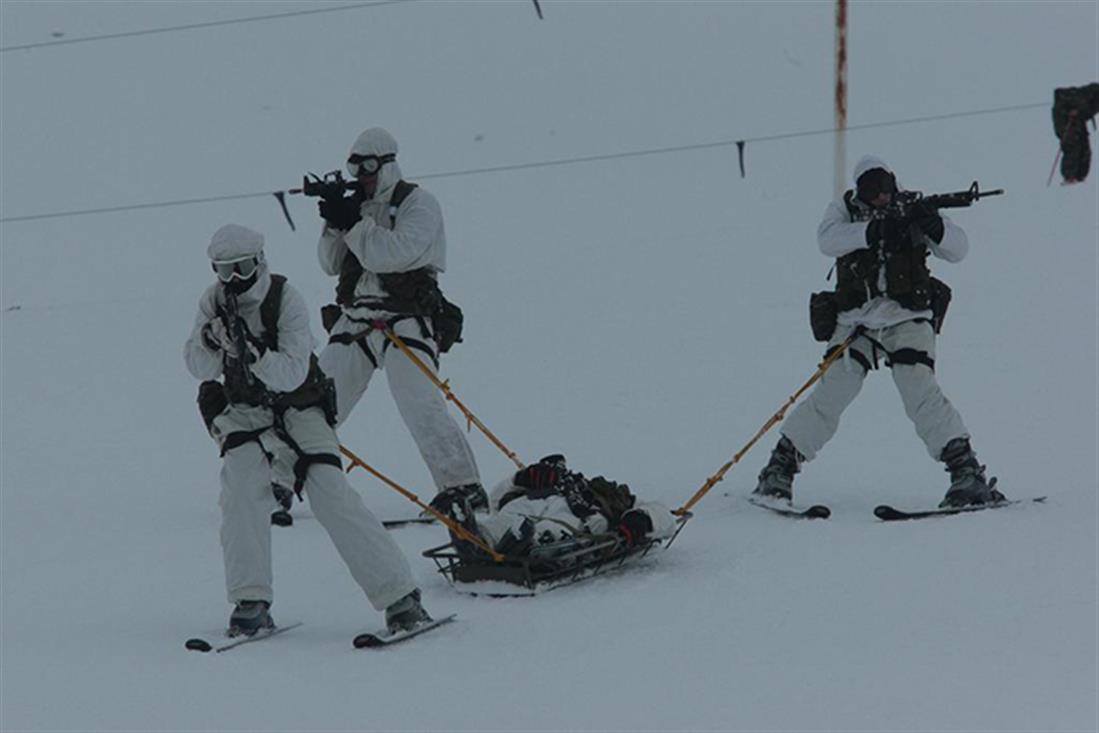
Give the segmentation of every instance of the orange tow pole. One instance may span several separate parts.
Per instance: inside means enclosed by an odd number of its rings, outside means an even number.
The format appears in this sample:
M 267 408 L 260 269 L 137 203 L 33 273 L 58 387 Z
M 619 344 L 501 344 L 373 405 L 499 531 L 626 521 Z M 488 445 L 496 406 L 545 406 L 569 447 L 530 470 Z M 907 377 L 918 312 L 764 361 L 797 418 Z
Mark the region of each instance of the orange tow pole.
M 497 562 L 503 561 L 505 557 L 493 549 L 481 538 L 475 535 L 450 518 L 429 505 L 422 502 L 417 496 L 378 471 L 364 461 L 344 446 L 340 444 L 340 450 L 351 463 L 346 471 L 351 471 L 356 465 L 364 469 L 433 516 L 460 537 L 475 544 L 486 552 Z
M 847 349 L 854 340 L 863 333 L 861 329 L 857 329 L 820 363 L 817 370 L 805 384 L 787 400 L 785 404 L 773 415 L 742 449 L 716 473 L 708 479 L 700 489 L 681 508 L 673 510 L 673 514 L 685 518 L 689 517 L 691 508 L 701 500 L 724 476 L 759 440 L 768 430 L 783 419 L 787 410 L 795 403 L 800 396 L 822 377 L 825 372 Z
M 454 395 L 449 386 L 449 381 L 440 380 L 436 374 L 430 369 L 383 320 L 374 324 L 377 329 L 382 331 L 387 338 L 395 345 L 442 391 L 448 400 L 454 403 L 467 419 L 467 431 L 469 425 L 474 425 L 521 470 L 526 465 L 501 441 Z

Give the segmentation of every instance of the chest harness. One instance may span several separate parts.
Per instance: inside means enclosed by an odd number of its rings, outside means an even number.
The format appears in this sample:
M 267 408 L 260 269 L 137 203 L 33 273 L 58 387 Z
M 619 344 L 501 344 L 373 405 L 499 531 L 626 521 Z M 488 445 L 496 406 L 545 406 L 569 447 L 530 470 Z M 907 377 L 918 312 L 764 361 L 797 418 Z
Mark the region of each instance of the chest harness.
M 873 297 L 886 296 L 910 311 L 930 310 L 936 311 L 935 294 L 941 288 L 946 291 L 945 298 L 949 300 L 949 287 L 932 277 L 926 262 L 928 254 L 926 247 L 916 241 L 906 222 L 888 219 L 877 222 L 878 240 L 869 249 L 859 249 L 836 259 L 836 299 L 839 312 L 860 307 Z M 908 348 L 890 351 L 863 328 L 861 336 L 870 342 L 872 349 L 870 358 L 852 347 L 848 352 L 867 372 L 878 367 L 878 353 L 886 355 L 885 366 L 922 364 L 934 371 L 934 360 L 926 351 Z M 868 211 L 855 200 L 854 191 L 849 189 L 843 197 L 851 222 L 867 220 Z M 928 323 L 938 332 L 941 319 L 916 318 L 912 321 Z M 884 270 L 885 291 L 879 287 Z M 827 357 L 834 348 L 825 353 Z
M 242 367 L 226 363 L 224 393 L 229 404 L 267 407 L 273 415 L 273 424 L 259 429 L 229 433 L 222 442 L 221 455 L 251 441 L 257 442 L 270 462 L 273 458 L 258 438 L 269 429 L 296 454 L 297 458 L 294 465 L 295 482 L 293 487 L 299 498 L 310 467 L 317 464 L 328 465 L 343 469 L 339 456 L 327 453 L 306 453 L 286 428 L 285 417 L 287 410 L 291 408 L 302 410 L 312 407 L 321 407 L 329 425 L 336 425 L 336 408 L 334 383 L 320 368 L 315 354 L 311 354 L 308 374 L 302 385 L 290 392 L 278 392 L 270 389 L 253 374 L 250 383 Z M 281 310 L 282 295 L 286 279 L 283 275 L 272 274 L 270 287 L 259 309 L 263 332 L 259 337 L 252 336 L 245 325 L 246 338 L 263 353 L 267 350 L 278 351 L 278 321 Z M 218 306 L 218 316 L 227 322 L 225 310 Z
M 444 300 L 434 275 L 427 267 L 404 272 L 377 274 L 387 297 L 355 300 L 354 293 L 356 286 L 364 271 L 359 259 L 349 252 L 342 262 L 336 290 L 336 306 L 325 306 L 331 308 L 365 307 L 397 314 L 388 318 L 362 319 L 347 315 L 348 319 L 362 327 L 360 331 L 332 335 L 328 343 L 357 344 L 376 370 L 379 365 L 379 355 L 375 354 L 368 343 L 368 336 L 374 331 L 392 330 L 399 321 L 411 319 L 417 321 L 422 339 L 402 337 L 403 341 L 411 348 L 426 354 L 437 370 L 439 366 L 438 354 L 430 343 L 438 343 L 432 321 Z M 388 205 L 389 229 L 395 228 L 398 208 L 418 185 L 401 180 L 395 186 Z M 324 317 L 325 322 L 333 324 L 341 313 L 329 310 L 330 315 Z M 382 356 L 391 345 L 387 338 L 380 349 Z

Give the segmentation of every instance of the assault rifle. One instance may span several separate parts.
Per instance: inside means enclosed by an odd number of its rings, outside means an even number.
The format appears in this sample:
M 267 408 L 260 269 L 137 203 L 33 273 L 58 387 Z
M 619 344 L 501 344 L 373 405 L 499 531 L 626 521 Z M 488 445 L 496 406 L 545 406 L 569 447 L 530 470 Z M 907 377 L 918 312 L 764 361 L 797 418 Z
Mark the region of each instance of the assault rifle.
M 357 190 L 359 184 L 355 181 L 349 181 L 344 179 L 341 171 L 335 170 L 320 176 L 310 173 L 303 177 L 302 188 L 290 189 L 286 192 L 292 195 L 299 194 L 309 197 L 319 197 L 326 200 L 335 200 L 342 199 L 347 191 Z
M 296 195 L 303 195 L 309 197 L 318 197 L 328 201 L 341 200 L 348 191 L 358 191 L 358 182 L 344 179 L 341 171 L 335 170 L 318 176 L 312 172 L 303 177 L 302 187 L 275 192 L 274 194 L 280 205 L 286 219 L 292 230 L 297 231 L 285 203 L 285 194 Z
M 887 219 L 907 219 L 916 211 L 923 209 L 937 210 L 944 208 L 961 208 L 968 207 L 982 198 L 1004 194 L 1004 189 L 985 191 L 980 190 L 978 182 L 974 181 L 968 190 L 949 193 L 925 195 L 918 191 L 900 191 L 895 194 L 891 203 L 884 207 L 872 211 L 869 216 L 870 220 Z
M 225 299 L 225 312 L 231 336 L 237 352 L 237 357 L 234 361 L 236 367 L 242 374 L 244 383 L 249 387 L 254 386 L 254 378 L 247 365 L 248 345 L 244 322 L 239 313 L 239 306 L 236 294 L 223 288 Z

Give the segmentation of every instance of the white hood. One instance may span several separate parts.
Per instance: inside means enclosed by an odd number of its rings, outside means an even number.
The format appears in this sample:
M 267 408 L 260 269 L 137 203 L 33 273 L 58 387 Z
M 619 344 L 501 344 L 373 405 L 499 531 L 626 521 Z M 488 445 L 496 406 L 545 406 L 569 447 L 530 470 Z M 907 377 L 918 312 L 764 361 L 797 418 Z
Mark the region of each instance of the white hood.
M 397 141 L 388 131 L 380 127 L 372 127 L 361 133 L 352 146 L 349 155 L 378 156 L 390 154 L 396 156 L 398 152 Z M 396 160 L 383 165 L 378 175 L 378 183 L 373 199 L 380 201 L 388 201 L 392 188 L 402 177 L 402 173 Z
M 881 168 L 892 174 L 893 172 L 885 162 L 876 156 L 868 155 L 864 155 L 856 164 L 853 171 L 853 182 L 857 184 L 858 179 L 866 172 L 875 168 Z

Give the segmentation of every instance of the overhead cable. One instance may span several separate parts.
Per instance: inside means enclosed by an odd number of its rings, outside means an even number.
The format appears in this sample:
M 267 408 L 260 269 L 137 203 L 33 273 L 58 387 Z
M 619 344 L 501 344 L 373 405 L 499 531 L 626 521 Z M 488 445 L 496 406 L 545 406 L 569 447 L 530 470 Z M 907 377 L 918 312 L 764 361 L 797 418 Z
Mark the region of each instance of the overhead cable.
M 828 128 L 753 137 L 597 155 L 575 157 L 424 174 L 414 177 L 420 180 L 465 176 L 578 164 L 700 150 L 736 145 L 740 153 L 741 173 L 743 178 L 743 152 L 746 142 L 764 142 L 834 133 L 836 128 Z M 0 223 L 7 223 L 154 208 L 263 197 L 273 195 L 280 199 L 286 191 L 264 191 L 260 192 L 127 205 L 9 217 L 0 217 Z M 1043 102 L 919 117 L 847 126 L 846 131 L 861 130 L 1023 110 L 1049 107 L 1048 103 Z
M 255 22 L 281 19 L 326 13 L 354 10 L 411 2 L 416 0 L 374 0 L 370 2 L 364 2 L 334 7 L 318 8 L 242 18 L 203 22 L 181 25 L 73 38 L 61 38 L 56 40 L 0 47 L 0 52 L 4 52 L 101 41 L 140 36 Z

